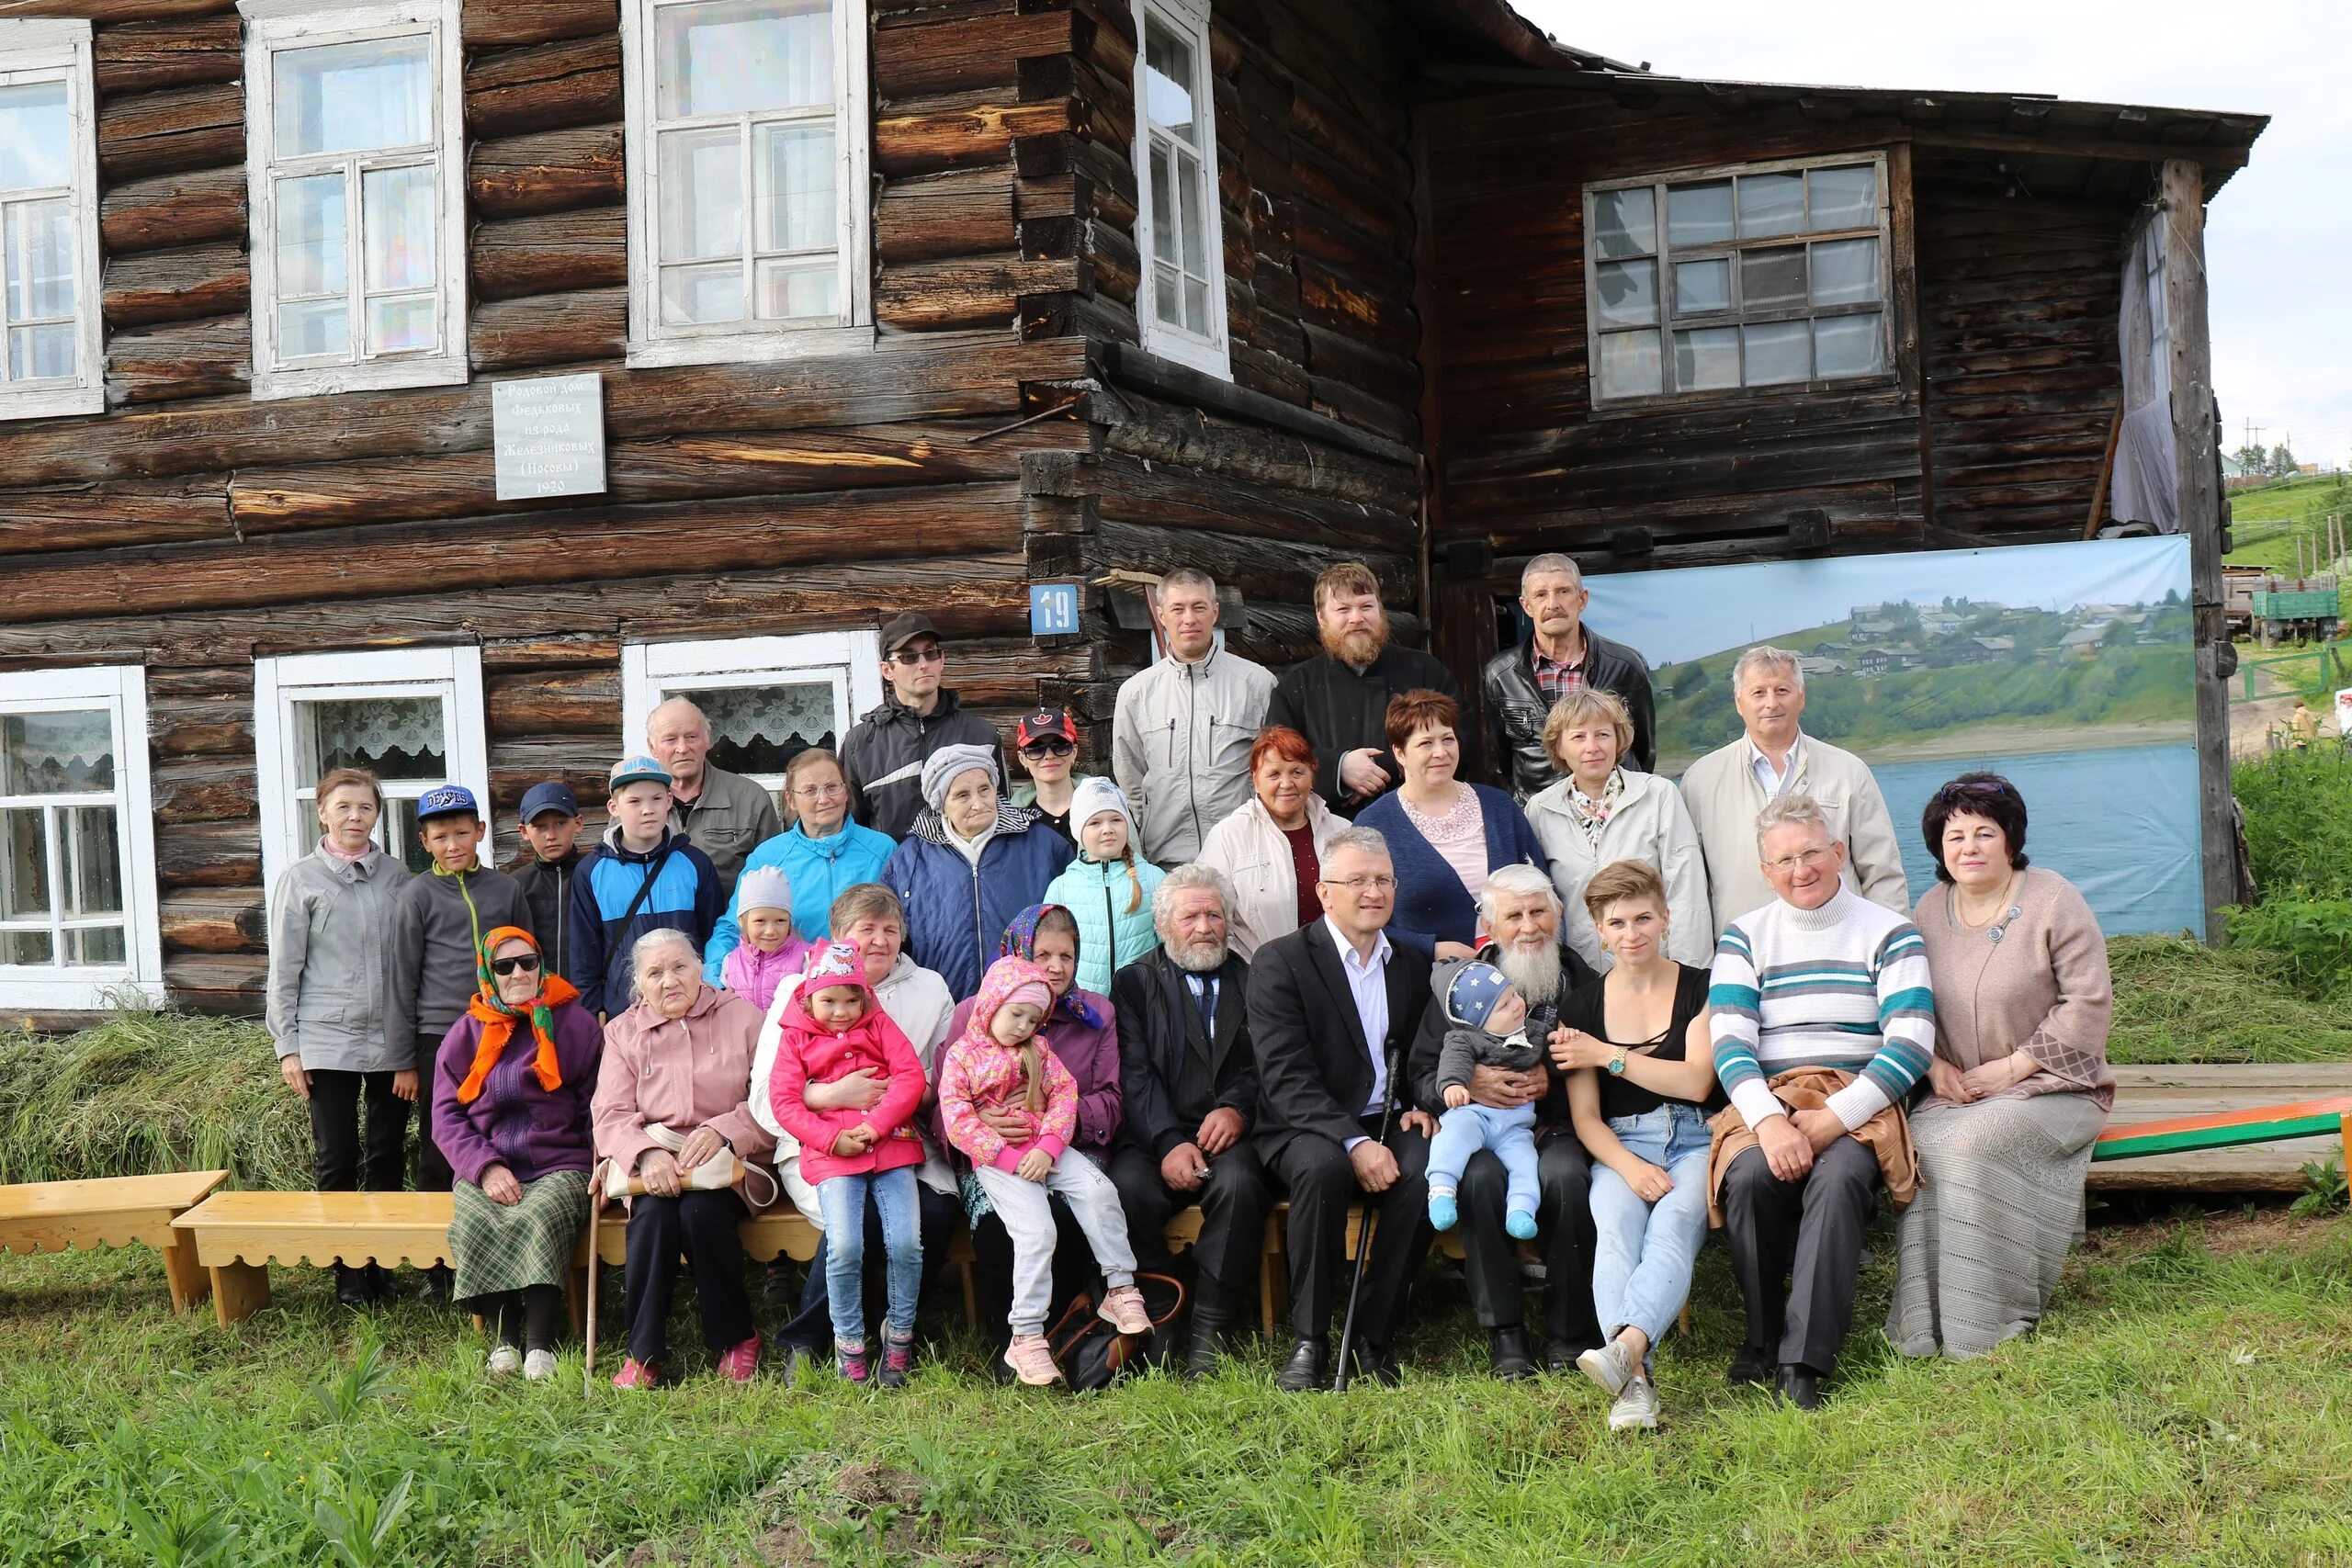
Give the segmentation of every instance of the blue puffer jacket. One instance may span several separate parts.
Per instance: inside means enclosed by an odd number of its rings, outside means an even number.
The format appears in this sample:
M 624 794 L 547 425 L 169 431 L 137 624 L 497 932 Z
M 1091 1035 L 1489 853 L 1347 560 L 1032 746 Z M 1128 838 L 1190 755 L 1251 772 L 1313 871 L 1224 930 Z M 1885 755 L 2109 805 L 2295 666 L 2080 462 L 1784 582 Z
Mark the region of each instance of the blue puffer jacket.
M 994 831 L 982 849 L 977 868 L 949 841 L 939 812 L 926 808 L 886 864 L 879 879 L 899 896 L 908 912 L 906 951 L 917 964 L 939 974 L 957 998 L 973 997 L 1012 918 L 1042 899 L 1046 886 L 1075 854 L 1068 839 L 1037 822 L 1035 812 L 1000 803 Z
M 593 1012 L 618 1015 L 632 1004 L 634 981 L 629 960 L 634 942 L 652 930 L 670 928 L 684 931 L 699 953 L 708 940 L 722 908 L 718 875 L 709 859 L 683 836 L 665 828 L 663 843 L 643 853 L 622 849 L 616 826 L 580 862 L 572 879 L 565 931 L 578 973 L 582 1002 Z M 641 900 L 638 896 L 650 878 L 652 887 Z
M 875 881 L 897 845 L 884 833 L 847 821 L 834 833 L 812 840 L 797 825 L 760 843 L 744 860 L 742 872 L 770 866 L 783 869 L 791 886 L 794 933 L 814 943 L 824 943 L 830 933 L 830 908 L 839 894 L 854 885 Z M 706 948 L 706 980 L 718 986 L 725 959 L 740 945 L 740 875 L 737 886 Z
M 1124 862 L 1096 863 L 1082 856 L 1071 862 L 1046 890 L 1043 901 L 1069 908 L 1079 928 L 1079 959 L 1075 983 L 1082 989 L 1107 995 L 1115 970 L 1149 954 L 1159 942 L 1153 919 L 1152 897 L 1166 874 L 1157 865 L 1138 860 L 1134 868 L 1140 885 L 1139 897 Z

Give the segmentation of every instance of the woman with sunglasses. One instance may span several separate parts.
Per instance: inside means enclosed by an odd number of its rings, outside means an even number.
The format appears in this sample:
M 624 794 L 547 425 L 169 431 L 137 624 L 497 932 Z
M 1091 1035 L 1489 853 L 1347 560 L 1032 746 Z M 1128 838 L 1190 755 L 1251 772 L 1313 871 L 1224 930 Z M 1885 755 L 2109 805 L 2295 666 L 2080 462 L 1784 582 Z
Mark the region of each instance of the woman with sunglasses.
M 494 1377 L 520 1370 L 533 1382 L 551 1377 L 571 1258 L 588 1213 L 593 1149 L 591 1106 L 602 1048 L 602 1032 L 569 981 L 546 971 L 537 941 L 518 927 L 499 927 L 485 934 L 486 967 L 482 987 L 440 1043 L 434 1076 L 434 1137 L 455 1174 L 450 1244 L 454 1263 L 453 1300 L 469 1303 L 490 1325 L 494 1343 L 485 1370 Z
M 1091 776 L 1075 771 L 1080 737 L 1074 720 L 1065 708 L 1038 708 L 1022 719 L 1016 728 L 1016 754 L 1030 782 L 1013 785 L 1009 796 L 1011 804 L 1035 811 L 1042 823 L 1075 842 L 1078 836 L 1069 819 L 1077 787 Z

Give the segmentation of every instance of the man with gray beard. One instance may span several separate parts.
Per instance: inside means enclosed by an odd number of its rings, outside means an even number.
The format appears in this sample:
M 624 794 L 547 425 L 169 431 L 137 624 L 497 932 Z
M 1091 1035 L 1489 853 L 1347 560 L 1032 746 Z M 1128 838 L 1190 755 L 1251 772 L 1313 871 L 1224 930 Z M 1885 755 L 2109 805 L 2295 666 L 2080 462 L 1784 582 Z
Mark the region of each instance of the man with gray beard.
M 1569 1125 L 1565 1083 L 1547 1065 L 1521 1074 L 1487 1066 L 1475 1067 L 1469 1089 L 1475 1102 L 1500 1110 L 1538 1103 L 1538 1244 L 1544 1264 L 1545 1368 L 1555 1372 L 1574 1370 L 1577 1354 L 1602 1342 L 1590 1283 L 1596 1235 L 1589 1198 L 1589 1161 Z M 1545 872 L 1532 866 L 1511 865 L 1492 872 L 1479 897 L 1481 924 L 1488 938 L 1476 956 L 1499 969 L 1528 1003 L 1527 1038 L 1543 1044 L 1555 1027 L 1560 1003 L 1598 976 L 1560 938 L 1561 903 Z M 1479 1323 L 1488 1330 L 1493 1375 L 1509 1382 L 1534 1375 L 1537 1365 L 1524 1328 L 1524 1292 L 1516 1243 L 1504 1230 L 1508 1175 L 1497 1156 L 1482 1148 L 1465 1167 L 1457 1196 L 1468 1286 Z M 1448 1021 L 1442 995 L 1430 1000 L 1405 1068 L 1418 1105 L 1442 1104 L 1436 1076 Z
M 1259 1079 L 1247 1023 L 1248 964 L 1230 952 L 1227 929 L 1232 892 L 1220 871 L 1190 863 L 1169 873 L 1153 895 L 1152 910 L 1161 946 L 1115 974 L 1111 990 L 1121 1055 L 1124 1122 L 1108 1172 L 1119 1192 L 1138 1264 L 1148 1270 L 1173 1267 L 1164 1231 L 1176 1211 L 1197 1203 L 1203 1221 L 1193 1252 L 1196 1269 L 1186 1375 L 1208 1374 L 1252 1295 L 1271 1197 L 1261 1160 L 1246 1138 L 1257 1116 Z

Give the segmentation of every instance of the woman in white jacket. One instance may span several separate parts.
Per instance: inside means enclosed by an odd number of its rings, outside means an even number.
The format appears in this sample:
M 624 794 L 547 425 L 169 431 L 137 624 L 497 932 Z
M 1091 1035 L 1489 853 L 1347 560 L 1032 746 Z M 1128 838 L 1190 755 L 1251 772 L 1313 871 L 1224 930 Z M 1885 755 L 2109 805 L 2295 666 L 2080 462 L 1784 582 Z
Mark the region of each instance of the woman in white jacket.
M 1581 895 L 1600 868 L 1620 860 L 1645 861 L 1658 871 L 1666 886 L 1669 920 L 1668 956 L 1701 969 L 1713 962 L 1713 932 L 1705 866 L 1698 834 L 1679 791 L 1671 781 L 1619 764 L 1634 734 L 1628 710 L 1616 694 L 1588 686 L 1565 694 L 1547 717 L 1543 739 L 1564 777 L 1527 800 L 1524 810 L 1549 862 L 1552 877 L 1563 901 L 1564 938 L 1597 971 L 1605 973 L 1613 962 L 1598 939 Z
M 1330 838 L 1350 824 L 1329 809 L 1315 791 L 1316 753 L 1302 734 L 1285 727 L 1269 727 L 1261 732 L 1249 756 L 1252 799 L 1218 821 L 1206 835 L 1196 859 L 1225 873 L 1236 895 L 1227 922 L 1231 951 L 1247 961 L 1263 943 L 1295 931 L 1321 914 L 1317 886 L 1321 855 Z

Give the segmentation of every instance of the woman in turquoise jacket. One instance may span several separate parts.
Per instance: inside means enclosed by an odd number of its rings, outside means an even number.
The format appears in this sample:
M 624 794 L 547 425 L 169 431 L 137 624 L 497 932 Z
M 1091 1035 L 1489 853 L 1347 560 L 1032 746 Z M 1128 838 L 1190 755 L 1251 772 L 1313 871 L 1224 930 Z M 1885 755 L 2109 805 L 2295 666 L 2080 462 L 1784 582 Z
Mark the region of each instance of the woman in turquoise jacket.
M 849 795 L 841 762 L 831 750 L 811 747 L 793 756 L 786 770 L 786 793 L 795 826 L 754 847 L 744 862 L 743 871 L 772 865 L 785 871 L 792 889 L 794 933 L 821 946 L 830 935 L 830 909 L 835 898 L 852 886 L 877 881 L 897 843 L 886 834 L 849 821 Z M 717 923 L 705 953 L 706 982 L 720 986 L 724 961 L 741 943 L 739 891 Z
M 1148 955 L 1159 942 L 1151 908 L 1153 894 L 1165 874 L 1140 855 L 1134 818 L 1123 792 L 1110 779 L 1088 778 L 1078 786 L 1072 800 L 1070 818 L 1080 853 L 1047 887 L 1043 901 L 1069 908 L 1080 929 L 1078 987 L 1106 996 L 1116 970 Z

